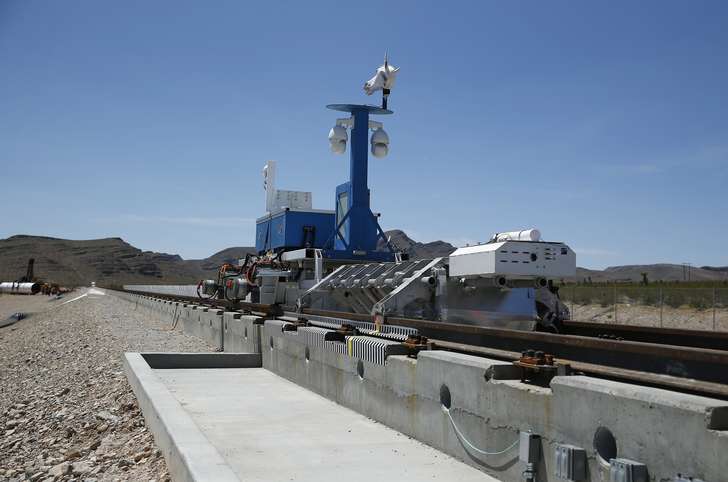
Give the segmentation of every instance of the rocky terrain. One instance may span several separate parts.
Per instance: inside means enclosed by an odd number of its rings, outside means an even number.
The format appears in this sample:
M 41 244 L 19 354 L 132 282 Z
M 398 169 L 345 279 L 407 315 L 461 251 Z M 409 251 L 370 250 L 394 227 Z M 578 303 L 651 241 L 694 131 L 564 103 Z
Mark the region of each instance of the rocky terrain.
M 583 304 L 567 303 L 573 320 L 596 323 L 617 324 L 622 324 L 694 330 L 721 331 L 728 331 L 728 309 L 724 308 L 698 310 L 687 306 L 677 307 L 663 306 L 663 308 L 635 303 L 619 303 L 615 309 L 614 305 L 604 306 L 597 304 Z
M 95 290 L 85 297 L 66 303 L 83 294 L 84 290 L 66 295 L 65 300 L 48 301 L 42 297 L 0 296 L 0 312 L 14 311 L 24 307 L 29 313 L 29 317 L 0 330 L 0 481 L 53 481 L 66 480 L 87 481 L 168 481 L 169 477 L 164 460 L 146 427 L 135 398 L 122 371 L 122 356 L 125 351 L 208 351 L 212 348 L 159 320 L 153 312 Z

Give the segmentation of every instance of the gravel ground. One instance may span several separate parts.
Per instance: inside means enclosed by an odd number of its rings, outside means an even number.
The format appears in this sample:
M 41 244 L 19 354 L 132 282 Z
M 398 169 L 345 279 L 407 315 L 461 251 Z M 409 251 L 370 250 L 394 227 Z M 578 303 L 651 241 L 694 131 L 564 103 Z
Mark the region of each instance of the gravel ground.
M 0 330 L 0 470 L 0 481 L 53 481 L 57 480 L 98 481 L 169 481 L 165 462 L 147 429 L 133 393 L 122 371 L 122 354 L 128 351 L 211 351 L 213 347 L 196 338 L 183 334 L 180 326 L 173 332 L 168 321 L 163 321 L 152 311 L 93 289 L 68 294 L 63 300 L 49 302 L 38 297 L 4 296 L 0 298 L 0 314 L 18 311 L 34 312 L 27 318 Z M 79 300 L 61 304 L 85 293 L 89 294 Z
M 38 313 L 48 310 L 70 299 L 74 298 L 84 291 L 78 290 L 63 295 L 59 300 L 54 296 L 49 296 L 40 294 L 31 296 L 4 294 L 0 294 L 0 323 L 7 318 L 17 312 L 21 312 L 29 316 Z
M 717 309 L 714 313 L 713 309 L 698 310 L 687 307 L 676 308 L 665 306 L 661 309 L 657 307 L 634 304 L 618 304 L 615 317 L 615 311 L 613 306 L 603 307 L 599 305 L 582 305 L 567 303 L 572 315 L 572 319 L 579 321 L 612 324 L 628 324 L 632 325 L 688 329 L 693 330 L 728 331 L 728 309 Z

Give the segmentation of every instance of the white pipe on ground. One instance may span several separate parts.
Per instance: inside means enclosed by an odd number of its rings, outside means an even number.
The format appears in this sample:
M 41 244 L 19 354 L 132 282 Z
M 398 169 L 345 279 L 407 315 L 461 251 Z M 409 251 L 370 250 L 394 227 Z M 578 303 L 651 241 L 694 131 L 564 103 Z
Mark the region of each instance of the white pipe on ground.
M 0 285 L 0 293 L 23 294 L 30 294 L 30 295 L 38 293 L 40 290 L 40 284 L 36 283 L 29 282 L 25 283 L 13 282 L 2 282 Z

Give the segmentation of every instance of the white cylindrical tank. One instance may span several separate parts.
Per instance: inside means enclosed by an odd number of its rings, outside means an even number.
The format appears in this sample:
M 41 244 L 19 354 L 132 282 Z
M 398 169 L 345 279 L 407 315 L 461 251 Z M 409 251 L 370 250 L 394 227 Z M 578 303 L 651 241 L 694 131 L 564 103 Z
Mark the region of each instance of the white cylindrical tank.
M 0 293 L 23 294 L 30 294 L 30 295 L 38 293 L 40 290 L 40 286 L 38 283 L 26 282 L 28 283 L 8 282 L 2 282 L 0 285 Z
M 537 229 L 533 228 L 527 230 L 515 231 L 499 233 L 494 234 L 491 239 L 493 242 L 514 241 L 541 241 L 541 232 Z

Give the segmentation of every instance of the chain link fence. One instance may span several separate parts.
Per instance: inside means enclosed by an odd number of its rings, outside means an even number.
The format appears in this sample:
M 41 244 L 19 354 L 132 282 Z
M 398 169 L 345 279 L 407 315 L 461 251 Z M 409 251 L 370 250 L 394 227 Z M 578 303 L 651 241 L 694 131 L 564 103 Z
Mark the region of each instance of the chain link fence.
M 559 294 L 571 311 L 571 319 L 576 321 L 597 322 L 701 330 L 728 331 L 728 287 L 713 287 L 699 288 L 695 287 L 625 286 L 615 284 L 598 286 L 568 285 L 560 287 Z

